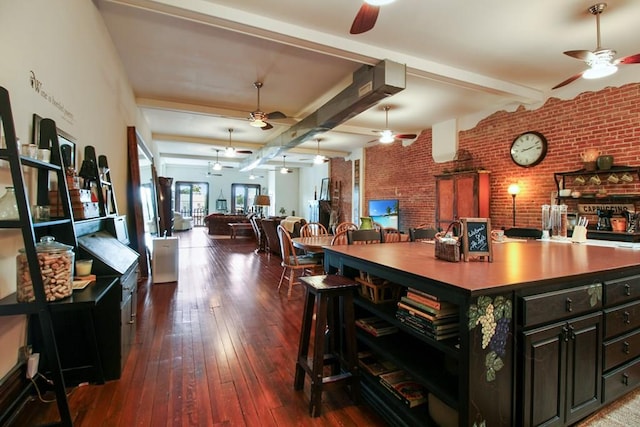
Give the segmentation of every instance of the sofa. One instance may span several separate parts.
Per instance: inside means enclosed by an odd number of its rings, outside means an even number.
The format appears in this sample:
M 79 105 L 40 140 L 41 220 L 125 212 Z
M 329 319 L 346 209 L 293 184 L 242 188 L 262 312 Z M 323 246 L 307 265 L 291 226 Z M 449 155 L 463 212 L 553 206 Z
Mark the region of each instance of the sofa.
M 244 215 L 233 215 L 217 213 L 208 214 L 204 219 L 204 223 L 208 228 L 208 235 L 229 235 L 230 233 L 229 223 L 242 223 L 244 222 L 249 223 L 248 217 Z M 239 232 L 250 233 L 247 235 L 254 235 L 253 230 L 240 230 Z
M 193 228 L 193 218 L 188 216 L 184 216 L 178 212 L 174 212 L 173 227 L 173 231 L 180 231 L 189 230 Z

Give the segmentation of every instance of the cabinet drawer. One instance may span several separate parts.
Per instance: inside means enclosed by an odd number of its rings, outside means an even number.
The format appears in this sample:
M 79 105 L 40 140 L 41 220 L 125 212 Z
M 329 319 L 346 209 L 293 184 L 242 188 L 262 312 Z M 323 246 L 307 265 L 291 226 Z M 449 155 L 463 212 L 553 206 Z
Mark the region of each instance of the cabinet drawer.
M 523 323 L 524 327 L 557 320 L 591 311 L 602 307 L 602 299 L 597 297 L 600 293 L 602 284 L 597 284 L 593 285 L 588 285 L 523 297 Z
M 604 340 L 608 339 L 620 334 L 631 331 L 639 327 L 640 327 L 640 300 L 632 303 L 605 310 L 605 315 Z
M 629 302 L 640 297 L 640 275 L 622 278 L 617 280 L 605 282 L 604 291 L 604 300 L 606 305 L 609 306 L 621 303 Z
M 634 332 L 604 343 L 603 359 L 604 361 L 604 371 L 605 371 L 627 362 L 640 356 L 640 331 L 636 331 Z
M 637 359 L 632 362 L 604 375 L 603 376 L 603 403 L 608 403 L 622 395 L 636 388 L 640 383 L 640 359 Z

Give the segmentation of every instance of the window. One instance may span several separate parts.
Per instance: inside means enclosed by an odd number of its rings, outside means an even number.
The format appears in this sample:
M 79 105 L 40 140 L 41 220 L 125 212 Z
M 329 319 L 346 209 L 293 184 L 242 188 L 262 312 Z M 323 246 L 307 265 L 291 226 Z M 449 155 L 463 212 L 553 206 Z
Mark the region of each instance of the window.
M 232 184 L 231 193 L 231 212 L 237 214 L 245 214 L 254 210 L 253 207 L 255 196 L 260 193 L 261 187 L 259 184 Z
M 204 182 L 190 182 L 178 181 L 175 185 L 175 211 L 179 212 L 185 216 L 198 217 L 205 215 L 208 211 L 209 188 L 209 184 Z

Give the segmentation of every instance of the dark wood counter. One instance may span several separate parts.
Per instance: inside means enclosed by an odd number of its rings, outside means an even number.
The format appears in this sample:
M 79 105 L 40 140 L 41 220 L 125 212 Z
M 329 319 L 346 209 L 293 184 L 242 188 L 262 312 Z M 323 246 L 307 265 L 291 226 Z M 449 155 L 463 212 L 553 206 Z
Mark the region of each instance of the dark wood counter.
M 572 425 L 623 394 L 640 386 L 640 348 L 619 354 L 617 342 L 630 334 L 640 334 L 640 253 L 632 248 L 594 246 L 579 244 L 535 241 L 531 240 L 493 245 L 493 262 L 479 261 L 451 263 L 435 258 L 433 244 L 418 242 L 324 247 L 326 269 L 331 272 L 338 270 L 347 276 L 354 277 L 364 272 L 404 287 L 412 287 L 459 306 L 458 337 L 443 342 L 417 333 L 396 317 L 396 303 L 374 304 L 362 298 L 356 298 L 357 316 L 377 316 L 397 326 L 400 332 L 387 340 L 360 336 L 358 342 L 394 362 L 420 381 L 429 391 L 457 413 L 459 426 L 489 425 L 496 426 Z M 365 376 L 363 383 L 364 397 L 393 425 L 428 425 L 429 411 L 425 408 L 402 409 L 374 379 Z M 603 349 L 617 353 L 609 358 L 603 370 Z M 502 327 L 498 344 L 494 338 L 498 322 Z M 425 357 L 416 357 L 415 350 Z

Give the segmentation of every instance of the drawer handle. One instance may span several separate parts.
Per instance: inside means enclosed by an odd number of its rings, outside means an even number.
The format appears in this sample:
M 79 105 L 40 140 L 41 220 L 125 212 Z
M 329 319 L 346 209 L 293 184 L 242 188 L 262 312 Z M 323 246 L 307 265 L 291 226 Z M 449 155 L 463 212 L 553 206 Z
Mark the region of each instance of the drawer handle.
M 566 301 L 566 311 L 568 312 L 572 312 L 572 302 L 571 298 L 567 298 Z
M 628 374 L 624 373 L 623 373 L 622 377 L 622 381 L 623 385 L 628 386 L 629 384 L 629 378 Z
M 631 288 L 629 284 L 625 284 L 624 287 L 625 291 L 625 295 L 627 296 L 631 296 Z
M 630 318 L 630 313 L 626 311 L 623 314 L 623 321 L 625 324 L 629 324 L 631 323 Z
M 628 342 L 624 341 L 623 344 L 623 352 L 628 355 L 630 352 L 630 346 Z

